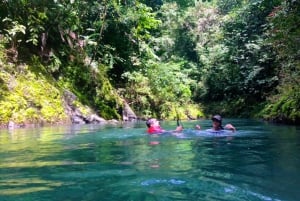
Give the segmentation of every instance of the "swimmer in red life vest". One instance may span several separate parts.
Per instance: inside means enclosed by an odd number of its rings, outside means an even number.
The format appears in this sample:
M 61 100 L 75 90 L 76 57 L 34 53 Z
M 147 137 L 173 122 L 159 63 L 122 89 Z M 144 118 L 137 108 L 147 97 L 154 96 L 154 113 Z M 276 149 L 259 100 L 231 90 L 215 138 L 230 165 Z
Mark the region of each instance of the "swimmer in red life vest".
M 154 118 L 151 118 L 146 121 L 146 124 L 148 128 L 147 132 L 149 133 L 147 134 L 161 134 L 165 132 L 170 132 L 168 131 L 167 131 L 161 128 L 161 127 L 158 120 Z M 183 127 L 182 126 L 178 126 L 173 132 L 179 132 L 183 130 Z

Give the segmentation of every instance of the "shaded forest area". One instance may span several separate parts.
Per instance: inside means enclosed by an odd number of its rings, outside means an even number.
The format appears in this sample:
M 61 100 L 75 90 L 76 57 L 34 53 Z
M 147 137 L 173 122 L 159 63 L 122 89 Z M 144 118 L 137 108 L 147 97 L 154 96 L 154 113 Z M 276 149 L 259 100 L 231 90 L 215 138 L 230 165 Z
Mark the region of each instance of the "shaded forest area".
M 81 112 L 92 110 L 105 119 L 121 119 L 123 102 L 128 103 L 138 116 L 142 118 L 153 116 L 163 119 L 186 118 L 197 118 L 219 113 L 228 117 L 252 117 L 286 123 L 300 124 L 300 89 L 299 85 L 300 51 L 300 2 L 295 0 L 213 0 L 209 1 L 185 0 L 106 0 L 99 1 L 83 0 L 1 0 L 0 7 L 0 123 L 5 124 L 10 121 L 21 123 L 44 122 L 51 123 L 68 121 L 65 109 L 65 94 L 70 92 L 76 96 L 74 107 L 81 107 Z

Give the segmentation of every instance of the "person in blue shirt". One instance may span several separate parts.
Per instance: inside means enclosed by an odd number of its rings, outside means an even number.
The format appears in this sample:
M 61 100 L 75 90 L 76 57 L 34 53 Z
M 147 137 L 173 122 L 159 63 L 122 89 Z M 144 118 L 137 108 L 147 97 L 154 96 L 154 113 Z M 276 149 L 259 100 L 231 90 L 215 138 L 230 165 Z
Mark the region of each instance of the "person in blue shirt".
M 237 131 L 236 130 L 236 128 L 231 124 L 226 124 L 224 128 L 222 125 L 222 117 L 219 115 L 215 115 L 211 118 L 212 122 L 212 127 L 211 129 L 207 129 L 206 131 L 213 132 L 220 132 L 224 130 L 225 129 L 231 130 L 233 132 Z M 194 127 L 198 130 L 201 130 L 201 126 L 200 125 L 196 125 L 196 127 Z

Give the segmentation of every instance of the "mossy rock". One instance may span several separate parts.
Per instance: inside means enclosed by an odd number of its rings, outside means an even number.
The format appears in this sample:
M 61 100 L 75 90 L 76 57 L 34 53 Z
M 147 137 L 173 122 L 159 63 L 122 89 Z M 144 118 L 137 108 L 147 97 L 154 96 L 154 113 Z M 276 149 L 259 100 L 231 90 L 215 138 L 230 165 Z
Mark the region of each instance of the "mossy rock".
M 27 70 L 28 68 L 27 66 L 21 67 L 27 71 L 21 73 L 14 76 L 9 73 L 2 71 L 0 75 L 0 80 L 2 80 L 1 87 L 5 89 L 7 93 L 3 92 L 1 93 L 0 106 L 0 114 L 1 124 L 5 124 L 9 121 L 12 121 L 16 123 L 36 123 L 38 122 L 53 123 L 61 121 L 66 121 L 68 117 L 66 116 L 63 105 L 60 91 L 50 83 L 44 76 L 40 76 Z

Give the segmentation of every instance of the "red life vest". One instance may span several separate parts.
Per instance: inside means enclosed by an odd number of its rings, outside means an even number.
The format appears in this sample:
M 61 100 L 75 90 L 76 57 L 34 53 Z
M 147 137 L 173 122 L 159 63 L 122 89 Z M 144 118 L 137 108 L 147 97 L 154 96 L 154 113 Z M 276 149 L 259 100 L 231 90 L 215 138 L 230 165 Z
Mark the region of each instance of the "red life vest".
M 150 134 L 154 134 L 161 133 L 164 131 L 160 126 L 150 126 L 152 127 L 148 128 L 147 132 Z

